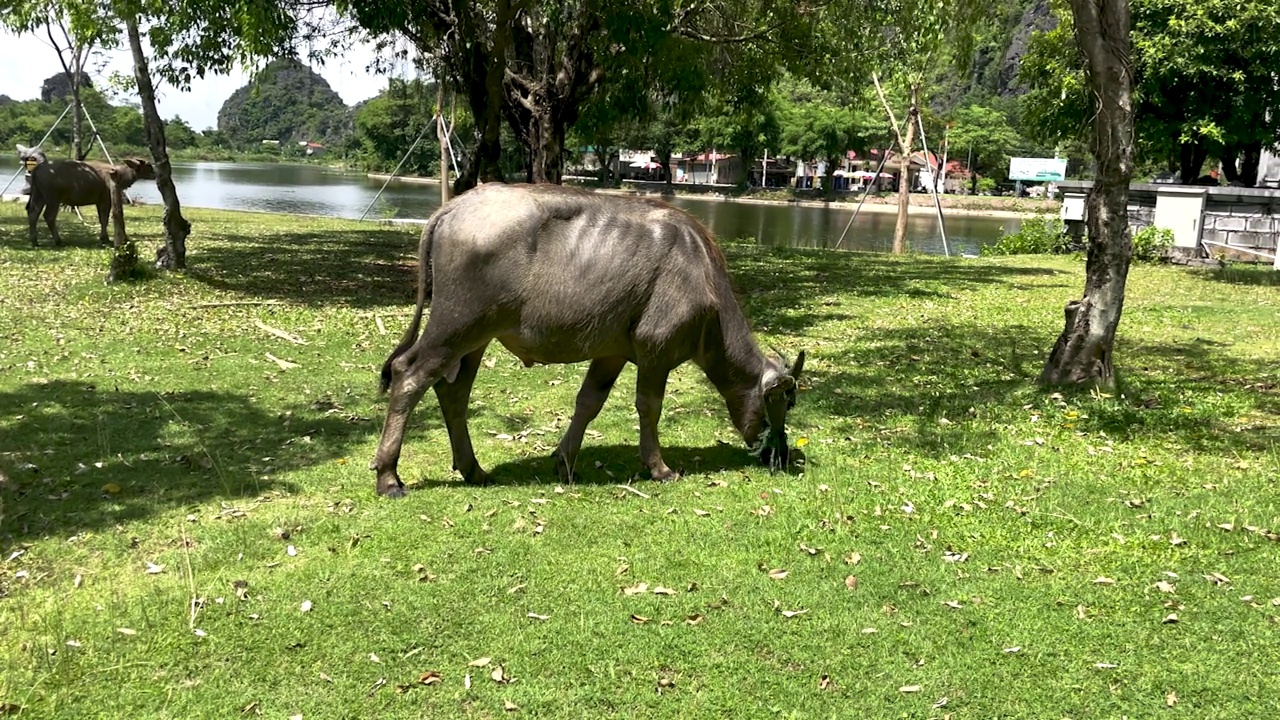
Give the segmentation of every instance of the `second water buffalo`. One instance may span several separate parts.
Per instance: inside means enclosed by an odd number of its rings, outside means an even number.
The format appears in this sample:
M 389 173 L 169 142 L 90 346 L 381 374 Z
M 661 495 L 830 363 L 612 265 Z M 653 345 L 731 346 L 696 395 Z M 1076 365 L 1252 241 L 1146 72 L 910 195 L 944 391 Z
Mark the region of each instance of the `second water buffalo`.
M 107 222 L 113 211 L 113 203 L 119 203 L 123 192 L 138 180 L 152 180 L 156 176 L 151 162 L 138 158 L 130 158 L 117 165 L 94 161 L 53 160 L 39 163 L 31 172 L 31 190 L 27 205 L 30 242 L 37 246 L 37 221 L 42 213 L 51 233 L 54 246 L 62 242 L 57 226 L 57 217 L 61 206 L 96 206 L 100 228 L 99 243 L 108 245 Z M 118 218 L 120 235 L 123 235 L 123 218 Z

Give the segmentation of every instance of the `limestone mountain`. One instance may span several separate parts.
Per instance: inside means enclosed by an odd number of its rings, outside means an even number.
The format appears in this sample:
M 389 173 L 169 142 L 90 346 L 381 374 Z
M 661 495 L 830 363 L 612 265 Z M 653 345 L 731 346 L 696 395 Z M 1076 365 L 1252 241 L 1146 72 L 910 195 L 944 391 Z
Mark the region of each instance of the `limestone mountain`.
M 259 146 L 264 140 L 278 141 L 283 144 L 292 144 L 302 141 L 316 142 L 330 146 L 340 144 L 351 132 L 350 112 L 340 97 L 321 76 L 299 61 L 292 59 L 277 59 L 268 64 L 246 85 L 235 91 L 224 103 L 218 114 L 218 130 L 224 133 L 235 147 Z

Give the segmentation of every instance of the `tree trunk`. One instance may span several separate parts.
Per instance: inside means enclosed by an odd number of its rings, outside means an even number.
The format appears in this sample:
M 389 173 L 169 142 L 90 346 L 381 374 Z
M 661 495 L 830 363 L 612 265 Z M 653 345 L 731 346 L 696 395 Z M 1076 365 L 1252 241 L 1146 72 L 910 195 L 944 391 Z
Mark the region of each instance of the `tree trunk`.
M 1253 187 L 1257 184 L 1262 152 L 1262 144 L 1256 141 L 1252 141 L 1242 145 L 1242 154 L 1240 162 L 1240 182 L 1247 187 Z
M 826 159 L 827 168 L 826 179 L 826 186 L 824 190 L 826 198 L 830 200 L 834 198 L 836 194 L 836 178 L 835 173 L 838 160 L 838 156 Z
M 561 178 L 561 167 L 563 144 L 563 128 L 556 123 L 550 111 L 545 108 L 532 118 L 530 132 L 532 140 L 530 147 L 531 154 L 532 182 L 560 184 Z
M 181 269 L 185 267 L 185 241 L 191 230 L 191 224 L 183 217 L 180 204 L 172 178 L 172 171 L 166 145 L 163 122 L 159 115 L 155 101 L 155 93 L 146 58 L 143 52 L 136 15 L 125 13 L 123 18 L 134 62 L 138 90 L 142 105 L 146 138 L 154 161 L 157 187 L 165 204 L 163 219 L 166 237 L 164 247 L 158 250 L 156 264 L 159 269 Z
M 672 152 L 671 148 L 667 147 L 659 147 L 657 153 L 665 184 L 664 192 L 667 194 L 674 194 L 673 175 L 670 169 Z
M 1207 157 L 1207 151 L 1201 142 L 1181 143 L 1180 148 L 1180 176 L 1181 184 L 1193 185 L 1200 176 L 1200 172 Z
M 450 199 L 449 166 L 450 152 L 449 146 L 450 142 L 443 117 L 443 83 L 439 83 L 438 87 L 436 108 L 437 136 L 440 152 L 440 179 L 441 205 L 447 204 Z
M 1240 160 L 1241 148 L 1234 145 L 1224 145 L 1223 149 L 1220 155 L 1219 160 L 1221 163 L 1225 180 L 1229 183 L 1237 183 L 1240 179 L 1240 172 L 1238 162 Z
M 978 175 L 975 170 L 978 163 L 978 156 L 973 156 L 971 159 L 971 163 L 967 170 L 970 174 L 970 194 L 976 196 L 978 193 Z
M 900 167 L 898 212 L 893 241 L 893 254 L 904 254 L 906 250 L 906 238 L 910 196 L 910 188 L 909 173 L 912 149 L 915 136 L 918 96 L 919 86 L 913 84 L 910 90 L 910 104 L 906 121 L 906 136 L 900 140 L 901 159 Z
M 72 137 L 74 160 L 83 161 L 87 155 L 87 149 L 84 141 L 83 118 L 84 114 L 80 82 L 80 62 L 77 54 L 74 63 L 74 74 L 71 80 L 72 104 Z
M 1076 42 L 1086 59 L 1086 76 L 1096 107 L 1092 145 L 1097 168 L 1095 183 L 1087 201 L 1088 241 L 1084 298 L 1066 304 L 1064 329 L 1048 357 L 1040 377 L 1041 384 L 1113 387 L 1115 379 L 1112 361 L 1115 335 L 1120 321 L 1132 249 L 1127 210 L 1129 183 L 1132 176 L 1133 141 L 1132 72 L 1129 0 L 1070 0 L 1073 11 Z

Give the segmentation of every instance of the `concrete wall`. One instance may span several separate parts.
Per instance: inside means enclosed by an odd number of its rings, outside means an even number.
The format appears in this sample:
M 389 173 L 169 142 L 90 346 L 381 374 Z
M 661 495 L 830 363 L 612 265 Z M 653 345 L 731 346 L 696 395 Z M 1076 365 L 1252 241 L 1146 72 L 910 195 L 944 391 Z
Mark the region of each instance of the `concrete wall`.
M 1135 184 L 1130 186 L 1128 220 L 1131 232 L 1153 225 L 1171 229 L 1175 235 L 1175 254 L 1188 259 L 1209 257 L 1224 253 L 1232 259 L 1274 262 L 1280 269 L 1280 260 L 1276 251 L 1280 244 L 1280 189 L 1154 184 Z M 1064 196 L 1062 215 L 1072 232 L 1082 232 L 1081 200 L 1093 186 L 1091 182 L 1065 181 L 1058 184 Z

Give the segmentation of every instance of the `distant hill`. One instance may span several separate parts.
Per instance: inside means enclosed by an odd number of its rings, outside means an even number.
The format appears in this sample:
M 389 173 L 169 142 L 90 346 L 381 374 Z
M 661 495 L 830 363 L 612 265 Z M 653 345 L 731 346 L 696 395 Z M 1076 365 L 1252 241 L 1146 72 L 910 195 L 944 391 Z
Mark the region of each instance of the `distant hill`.
M 235 147 L 259 146 L 264 139 L 290 144 L 302 141 L 316 142 L 330 146 L 337 145 L 350 135 L 352 128 L 349 110 L 327 81 L 304 64 L 292 59 L 279 59 L 268 64 L 246 85 L 235 91 L 224 103 L 218 114 L 218 130 L 224 132 Z

